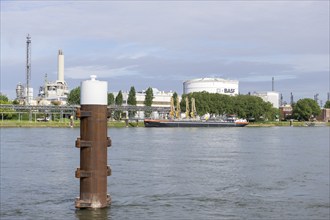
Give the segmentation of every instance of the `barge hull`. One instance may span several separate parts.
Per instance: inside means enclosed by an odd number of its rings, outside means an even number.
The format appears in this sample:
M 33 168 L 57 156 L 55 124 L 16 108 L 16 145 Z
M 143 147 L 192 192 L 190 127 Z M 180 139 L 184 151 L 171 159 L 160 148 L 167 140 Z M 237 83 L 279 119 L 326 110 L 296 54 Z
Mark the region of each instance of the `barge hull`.
M 226 122 L 213 122 L 193 121 L 171 121 L 153 120 L 144 120 L 145 127 L 243 127 L 247 125 L 249 123 L 244 123 Z

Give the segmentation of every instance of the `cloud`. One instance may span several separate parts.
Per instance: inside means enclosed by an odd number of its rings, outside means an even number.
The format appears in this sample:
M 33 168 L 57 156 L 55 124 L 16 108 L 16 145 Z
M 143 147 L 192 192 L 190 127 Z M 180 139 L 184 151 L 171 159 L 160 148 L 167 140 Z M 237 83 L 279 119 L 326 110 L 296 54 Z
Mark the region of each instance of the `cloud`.
M 130 54 L 126 54 L 120 55 L 116 58 L 119 59 L 133 59 L 133 60 L 141 58 L 146 56 L 149 54 L 142 52 L 139 53 Z
M 297 91 L 309 84 L 314 83 L 308 80 L 307 74 L 316 72 L 329 73 L 329 1 L 156 1 L 53 1 L 48 2 L 34 1 L 1 1 L 1 58 L 2 74 L 11 75 L 18 75 L 13 67 L 15 63 L 24 67 L 25 57 L 25 38 L 28 32 L 32 37 L 32 66 L 33 76 L 56 72 L 56 51 L 61 47 L 65 54 L 66 76 L 75 79 L 89 78 L 92 73 L 100 77 L 116 79 L 113 85 L 125 85 L 126 81 L 132 79 L 131 84 L 138 83 L 142 86 L 160 85 L 165 89 L 181 91 L 182 81 L 194 78 L 206 77 L 210 75 L 242 80 L 241 87 L 245 83 L 256 82 L 255 87 L 262 86 L 262 82 L 270 80 L 273 75 L 280 81 L 299 79 L 299 84 L 292 85 Z M 16 88 L 12 78 L 9 83 L 2 83 L 2 87 L 7 90 Z M 42 84 L 42 80 L 34 78 L 35 88 Z M 325 88 L 327 81 L 323 80 L 321 86 L 317 85 L 313 88 Z M 327 93 L 324 89 L 319 93 Z M 125 78 L 119 76 L 131 76 Z
M 240 78 L 240 82 L 269 82 L 271 80 L 270 76 L 264 75 L 254 74 L 250 74 L 250 76 L 248 77 Z M 298 78 L 294 75 L 277 75 L 273 77 L 278 81 L 287 80 L 295 79 Z
M 85 79 L 90 77 L 90 75 L 95 75 L 99 78 L 109 78 L 122 77 L 136 75 L 137 71 L 133 70 L 138 66 L 129 66 L 118 68 L 113 68 L 111 69 L 106 66 L 77 66 L 75 67 L 70 67 L 65 69 L 65 76 L 72 79 Z

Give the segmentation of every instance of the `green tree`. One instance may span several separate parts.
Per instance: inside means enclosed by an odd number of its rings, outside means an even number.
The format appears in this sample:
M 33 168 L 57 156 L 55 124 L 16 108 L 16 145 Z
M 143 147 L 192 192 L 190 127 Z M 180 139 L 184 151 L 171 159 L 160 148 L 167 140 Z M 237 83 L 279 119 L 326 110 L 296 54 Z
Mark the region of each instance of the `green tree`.
M 188 97 L 190 100 L 189 100 L 191 103 L 191 100 L 188 94 L 182 94 L 180 104 L 180 109 L 184 109 L 182 110 L 186 109 L 186 100 L 185 102 L 187 95 Z M 175 104 L 174 106 L 176 106 Z
M 211 113 L 210 105 L 211 101 L 210 96 L 211 98 L 210 93 L 209 93 L 205 91 L 201 92 L 198 92 L 190 93 L 189 96 L 190 101 L 192 99 L 190 98 L 195 98 L 195 103 L 197 114 L 201 116 L 207 113 Z
M 16 113 L 15 110 L 14 110 L 10 108 L 1 108 L 0 111 L 0 118 L 4 117 L 2 118 L 5 119 L 12 119 L 14 114 Z
M 77 88 L 72 89 L 69 94 L 68 97 L 67 102 L 69 103 L 67 104 L 74 105 L 80 105 L 80 87 L 75 87 Z
M 129 105 L 136 106 L 137 102 L 136 97 L 136 92 L 134 87 L 133 85 L 130 89 L 127 101 L 128 106 Z M 129 112 L 129 117 L 131 118 L 135 116 L 136 112 L 137 111 L 129 111 L 128 114 Z
M 0 117 L 3 119 L 12 119 L 13 117 L 13 115 L 15 112 L 16 111 L 10 108 L 1 108 L 0 111 Z M 0 104 L 12 104 L 9 100 L 7 96 L 4 94 L 0 93 Z
M 201 116 L 207 113 L 218 115 L 223 115 L 234 114 L 241 118 L 245 118 L 259 121 L 262 120 L 274 120 L 278 114 L 278 110 L 273 108 L 271 103 L 265 102 L 259 97 L 246 95 L 230 96 L 222 94 L 204 92 L 196 92 L 182 95 L 181 105 L 181 109 L 185 109 L 185 97 L 188 96 L 190 100 L 191 98 L 195 98 L 195 102 L 197 113 Z
M 234 103 L 233 114 L 235 114 L 239 117 L 242 118 L 246 118 L 250 120 L 261 121 L 267 119 L 269 110 L 270 111 L 272 111 L 272 107 L 271 103 L 267 102 L 264 102 L 260 97 L 247 95 L 240 95 L 233 97 L 234 99 Z
M 123 100 L 123 98 L 122 91 L 120 90 L 117 95 L 115 99 L 115 104 L 119 106 L 122 106 Z M 120 120 L 121 118 L 122 111 L 115 111 L 114 113 L 114 117 L 116 120 Z
M 111 105 L 115 103 L 115 99 L 113 93 L 108 93 L 107 98 L 107 105 Z
M 326 102 L 324 106 L 324 108 L 330 108 L 330 100 L 326 101 Z
M 178 94 L 175 91 L 172 96 L 174 102 L 174 106 L 177 106 L 177 97 L 178 97 Z M 181 105 L 181 103 L 180 104 Z M 182 107 L 180 106 L 180 107 Z M 183 109 L 181 108 L 181 109 Z
M 318 116 L 321 112 L 321 110 L 318 104 L 315 100 L 308 98 L 304 98 L 306 99 L 301 99 L 297 101 L 293 107 L 293 117 L 299 120 L 307 121 L 314 117 Z
M 12 104 L 17 105 L 19 104 L 19 102 L 16 98 L 12 103 Z
M 4 94 L 0 93 L 0 104 L 10 104 L 8 97 Z
M 122 106 L 123 100 L 123 98 L 122 91 L 120 90 L 117 95 L 115 99 L 115 104 L 121 106 Z
M 136 97 L 136 92 L 134 87 L 133 85 L 130 89 L 130 90 L 128 95 L 127 104 L 132 105 L 136 106 L 135 105 L 137 104 Z
M 144 103 L 145 106 L 152 106 L 153 98 L 154 98 L 153 95 L 153 91 L 151 87 L 149 87 L 146 91 L 146 93 Z M 145 117 L 148 118 L 150 117 L 151 113 L 151 111 L 147 110 L 149 111 L 145 111 Z

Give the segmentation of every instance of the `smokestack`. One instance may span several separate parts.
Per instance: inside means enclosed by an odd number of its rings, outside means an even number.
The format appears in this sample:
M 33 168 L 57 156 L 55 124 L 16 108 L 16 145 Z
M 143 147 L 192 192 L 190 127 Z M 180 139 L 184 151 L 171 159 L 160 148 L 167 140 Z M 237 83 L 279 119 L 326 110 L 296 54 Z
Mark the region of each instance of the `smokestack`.
M 274 77 L 272 77 L 272 91 L 274 91 Z
M 64 83 L 64 56 L 62 51 L 60 48 L 58 56 L 58 82 L 60 82 Z

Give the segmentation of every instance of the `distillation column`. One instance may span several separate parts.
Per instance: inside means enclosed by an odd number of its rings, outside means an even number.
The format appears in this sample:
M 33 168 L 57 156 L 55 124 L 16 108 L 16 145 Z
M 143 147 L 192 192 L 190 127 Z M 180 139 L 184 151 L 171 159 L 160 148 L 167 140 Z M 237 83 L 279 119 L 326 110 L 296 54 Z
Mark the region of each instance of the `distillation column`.
M 107 147 L 112 145 L 109 137 L 107 137 L 107 120 L 108 116 L 107 103 L 107 82 L 96 80 L 96 76 L 92 75 L 90 80 L 83 81 L 81 84 L 81 109 L 77 109 L 77 115 L 80 119 L 80 138 L 77 139 L 75 147 L 80 148 L 80 168 L 77 168 L 76 173 L 76 177 L 80 179 L 80 197 L 76 198 L 75 208 L 103 208 L 109 206 L 111 202 L 111 197 L 107 193 L 107 176 L 111 176 L 111 171 L 110 166 L 107 165 Z

